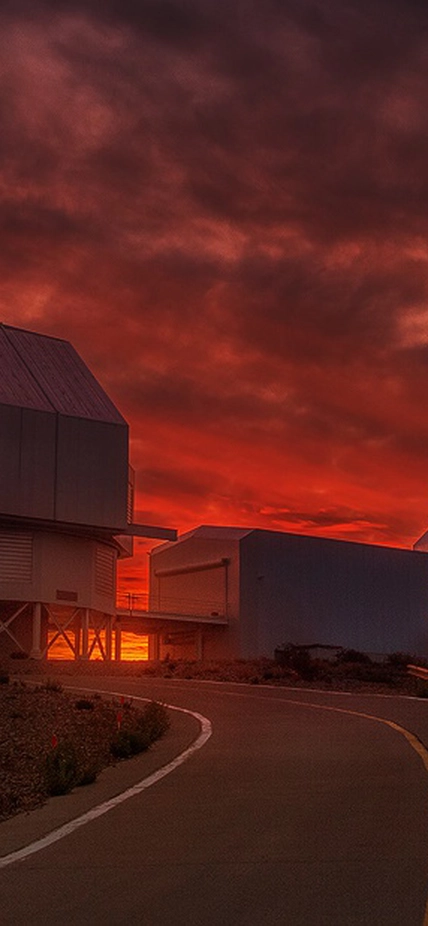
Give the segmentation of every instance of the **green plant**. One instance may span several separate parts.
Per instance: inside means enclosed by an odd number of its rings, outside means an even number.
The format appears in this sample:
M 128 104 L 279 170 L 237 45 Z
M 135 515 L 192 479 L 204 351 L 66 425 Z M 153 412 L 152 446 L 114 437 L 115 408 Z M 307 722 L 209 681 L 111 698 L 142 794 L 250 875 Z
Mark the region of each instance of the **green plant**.
M 149 748 L 151 741 L 150 736 L 143 730 L 128 730 L 124 729 L 118 731 L 112 741 L 110 747 L 112 755 L 116 758 L 129 758 L 138 754 Z
M 128 758 L 144 751 L 167 731 L 170 725 L 169 715 L 166 709 L 162 704 L 153 701 L 148 703 L 141 713 L 127 721 L 125 725 L 118 730 L 111 742 L 110 747 L 112 755 L 116 758 Z
M 96 780 L 99 770 L 96 764 L 92 764 L 83 768 L 79 773 L 78 779 L 76 783 L 77 786 L 85 786 L 94 783 Z
M 54 746 L 47 755 L 45 763 L 45 779 L 47 792 L 50 796 L 68 794 L 79 781 L 77 760 L 74 748 L 70 743 L 65 742 Z
M 163 704 L 155 701 L 150 701 L 142 711 L 141 728 L 147 731 L 151 742 L 153 742 L 162 736 L 170 728 L 170 719 L 167 710 Z
M 63 691 L 63 687 L 60 682 L 50 678 L 48 678 L 45 683 L 38 687 L 42 690 L 48 692 L 56 693 L 60 693 Z

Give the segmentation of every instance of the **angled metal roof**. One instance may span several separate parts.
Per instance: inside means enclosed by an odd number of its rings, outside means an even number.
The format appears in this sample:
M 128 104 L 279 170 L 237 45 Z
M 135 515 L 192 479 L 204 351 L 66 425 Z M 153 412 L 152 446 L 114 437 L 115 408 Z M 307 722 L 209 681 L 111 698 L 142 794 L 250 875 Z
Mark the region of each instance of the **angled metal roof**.
M 168 542 L 157 545 L 151 552 L 151 556 L 169 547 L 176 547 L 181 543 L 186 542 L 194 537 L 207 540 L 220 540 L 225 541 L 232 540 L 240 540 L 254 532 L 255 528 L 243 528 L 223 526 L 202 525 L 178 536 L 176 541 L 172 543 Z
M 425 531 L 423 535 L 413 544 L 413 550 L 419 552 L 428 552 L 428 531 Z
M 124 419 L 70 343 L 64 340 L 0 324 L 0 403 L 63 414 L 68 416 L 100 421 L 126 424 Z
M 202 525 L 190 533 L 195 534 L 204 539 L 240 540 L 254 531 L 254 528 L 248 527 L 236 527 L 224 526 Z

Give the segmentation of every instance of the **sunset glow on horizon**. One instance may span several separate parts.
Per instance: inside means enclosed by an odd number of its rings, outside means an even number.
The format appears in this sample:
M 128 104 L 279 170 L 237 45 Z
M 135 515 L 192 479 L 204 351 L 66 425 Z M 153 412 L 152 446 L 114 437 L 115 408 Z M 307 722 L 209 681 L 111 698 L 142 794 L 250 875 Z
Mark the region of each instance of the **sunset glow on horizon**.
M 124 2 L 87 0 L 6 0 L 1 9 L 2 143 L 1 321 L 70 340 L 129 423 L 131 462 L 136 471 L 136 522 L 187 531 L 201 524 L 247 526 L 409 548 L 428 527 L 428 414 L 424 404 L 428 388 L 427 212 L 426 198 L 428 60 L 422 6 L 412 0 L 341 3 L 300 1 L 232 4 L 205 0 Z M 147 553 L 158 541 L 135 540 L 135 558 L 120 563 L 120 593 L 144 594 L 147 587 Z

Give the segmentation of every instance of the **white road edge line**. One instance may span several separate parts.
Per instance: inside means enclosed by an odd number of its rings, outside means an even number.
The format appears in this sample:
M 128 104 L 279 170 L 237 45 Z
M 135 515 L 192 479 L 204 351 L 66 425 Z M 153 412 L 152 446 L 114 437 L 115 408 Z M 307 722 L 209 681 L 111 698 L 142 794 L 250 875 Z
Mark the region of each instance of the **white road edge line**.
M 139 794 L 172 772 L 186 761 L 205 744 L 212 734 L 212 725 L 208 718 L 196 712 L 169 704 L 164 704 L 169 710 L 176 710 L 194 717 L 200 724 L 201 732 L 190 746 L 169 763 L 125 791 L 102 803 L 27 846 L 0 858 L 0 870 L 18 861 L 22 861 L 66 837 L 81 827 L 102 816 L 129 799 Z M 123 695 L 118 692 L 79 688 L 72 688 L 76 691 L 90 691 L 96 693 L 113 695 L 119 697 L 131 697 L 127 694 Z M 149 701 L 153 699 L 131 696 L 134 701 Z

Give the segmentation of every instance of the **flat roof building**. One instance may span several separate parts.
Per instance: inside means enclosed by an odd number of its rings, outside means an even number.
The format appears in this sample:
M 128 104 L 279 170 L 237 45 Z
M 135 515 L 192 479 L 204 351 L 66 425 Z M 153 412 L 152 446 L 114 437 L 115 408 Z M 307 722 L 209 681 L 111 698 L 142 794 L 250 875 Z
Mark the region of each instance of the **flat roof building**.
M 150 554 L 150 613 L 165 612 L 185 615 L 197 625 L 197 618 L 223 620 L 223 626 L 198 626 L 203 635 L 204 658 L 246 658 L 273 655 L 275 648 L 287 643 L 351 648 L 380 655 L 398 651 L 428 656 L 428 557 L 422 552 L 257 529 L 202 526 L 181 536 L 175 544 L 166 543 L 156 547 Z M 179 633 L 159 646 L 161 657 L 167 651 L 176 658 L 191 652 L 184 633 L 181 647 Z

